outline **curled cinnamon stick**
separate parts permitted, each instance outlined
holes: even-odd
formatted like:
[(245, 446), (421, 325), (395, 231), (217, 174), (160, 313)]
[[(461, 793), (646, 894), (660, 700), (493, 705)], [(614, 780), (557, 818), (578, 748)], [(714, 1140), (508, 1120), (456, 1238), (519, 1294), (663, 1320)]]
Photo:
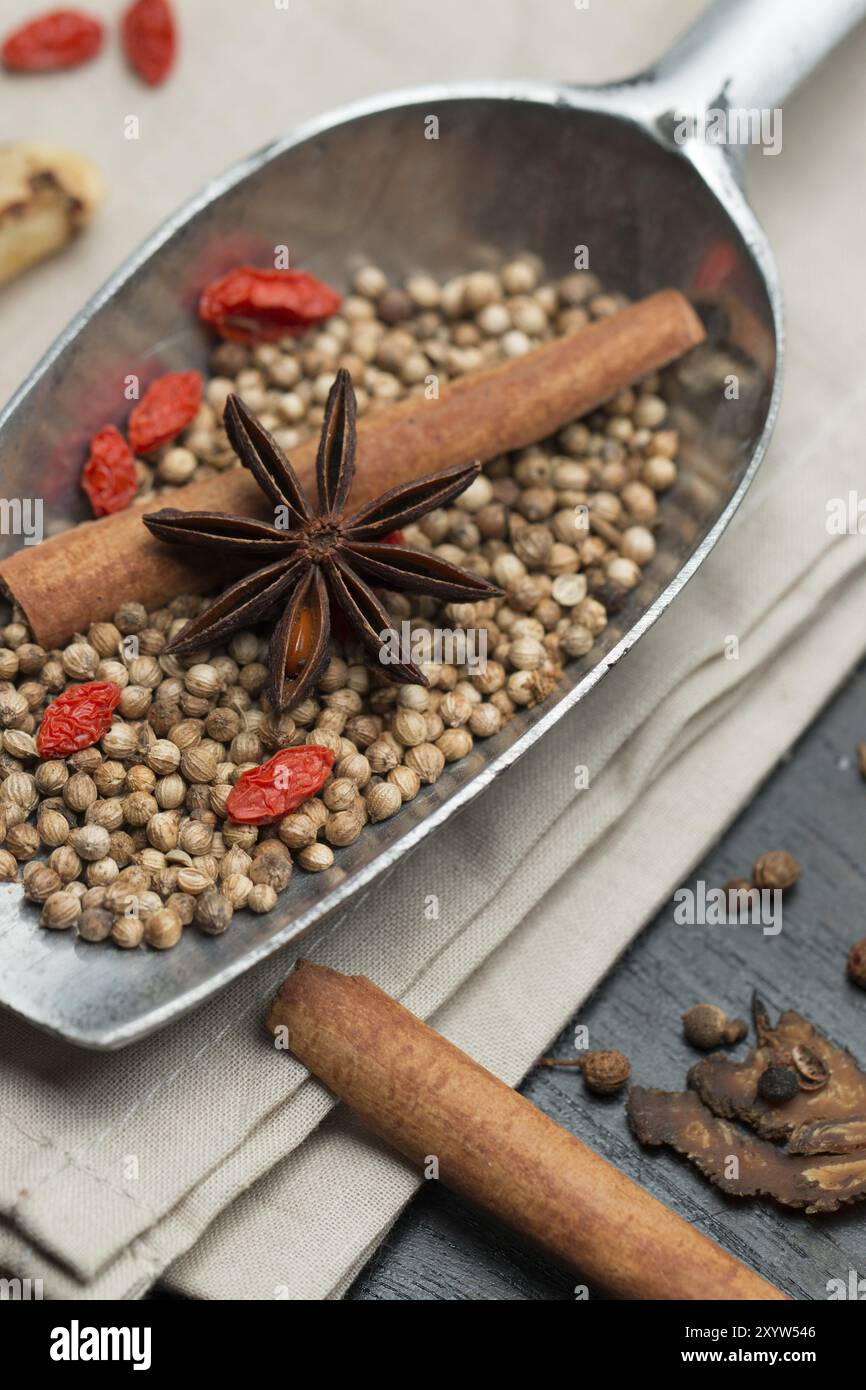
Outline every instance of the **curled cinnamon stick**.
[[(400, 482), (471, 459), (485, 460), (543, 439), (641, 377), (673, 361), (704, 339), (704, 329), (685, 297), (668, 288), (574, 334), (550, 342), (520, 357), (471, 374), (445, 387), (437, 400), (412, 397), (359, 423), (358, 468), (350, 501), (355, 507)], [(23, 611), (38, 642), (49, 650), (92, 622), (109, 618), (124, 601), (138, 601), (153, 609), (182, 592), (202, 592), (213, 587), (220, 577), (214, 568), (152, 539), (141, 522), (141, 512), (155, 508), (152, 499), (110, 516), (72, 528), (33, 547), (23, 547), (0, 564), (0, 580)], [(263, 516), (267, 503), (245, 470), (235, 469), (174, 491), (170, 503), (178, 508)], [(292, 462), (304, 485), (313, 492), (317, 440), (309, 439), (292, 452)]]
[(267, 1022), (273, 1034), (284, 1028), (289, 1049), (373, 1130), (423, 1169), (436, 1159), (439, 1179), (525, 1234), (615, 1296), (636, 1299), (781, 1300), (786, 1296), (695, 1229), (365, 978), (346, 976), (322, 966), (301, 960), (274, 1000)]

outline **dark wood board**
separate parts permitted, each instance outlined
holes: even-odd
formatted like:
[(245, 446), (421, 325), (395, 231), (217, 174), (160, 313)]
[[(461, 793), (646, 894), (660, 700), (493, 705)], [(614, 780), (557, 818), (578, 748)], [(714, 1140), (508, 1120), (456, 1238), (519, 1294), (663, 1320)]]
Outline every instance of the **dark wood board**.
[[(698, 1055), (681, 1038), (680, 1015), (692, 1002), (718, 1002), (731, 1013), (747, 1017), (752, 988), (756, 986), (772, 1008), (795, 1007), (866, 1063), (866, 995), (845, 979), (845, 958), (850, 944), (866, 934), (866, 786), (857, 769), (855, 746), (866, 739), (866, 668), (863, 664), (683, 887), (703, 878), (710, 887), (748, 873), (757, 855), (768, 849), (786, 848), (803, 863), (803, 879), (785, 903), (782, 934), (773, 938), (749, 926), (685, 927), (673, 922), (673, 901), (653, 921), (550, 1049), (552, 1055), (573, 1056), (573, 1027), (586, 1023), (592, 1046), (617, 1047), (629, 1054), (637, 1083), (675, 1089), (684, 1085), (686, 1071)], [(736, 1202), (715, 1190), (670, 1152), (642, 1151), (627, 1126), (622, 1099), (601, 1100), (588, 1096), (578, 1073), (536, 1067), (521, 1088), (533, 1102), (695, 1224), (797, 1299), (827, 1299), (829, 1279), (848, 1279), (851, 1268), (866, 1279), (866, 1205), (829, 1216), (807, 1218), (761, 1201)], [(432, 1181), (411, 1205), (346, 1296), (357, 1300), (573, 1300), (577, 1277), (551, 1264), (517, 1238)]]

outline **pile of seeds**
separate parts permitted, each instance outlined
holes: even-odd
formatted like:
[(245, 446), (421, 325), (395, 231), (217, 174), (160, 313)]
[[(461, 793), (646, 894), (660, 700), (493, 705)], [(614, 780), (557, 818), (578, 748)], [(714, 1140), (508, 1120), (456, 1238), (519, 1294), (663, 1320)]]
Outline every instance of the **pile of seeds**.
[[(192, 921), (210, 935), (226, 930), (236, 908), (267, 913), (290, 881), (294, 863), (307, 872), (326, 870), (368, 823), (386, 820), (516, 713), (551, 693), (566, 661), (584, 656), (654, 556), (657, 497), (675, 482), (678, 441), (654, 376), (547, 442), (492, 461), (453, 507), (431, 513), (406, 532), (406, 541), (496, 582), (505, 598), (439, 608), (433, 600), (388, 593), (385, 602), (392, 619), (432, 633), (436, 628), (485, 630), (489, 660), (481, 670), (424, 662), (429, 687), (396, 687), (354, 642), (337, 643), (313, 697), (281, 717), (268, 707), (266, 638), (256, 630), (237, 633), (226, 645), (185, 658), (164, 655), (165, 645), (212, 600), (183, 596), (151, 614), (133, 602), (55, 652), (37, 646), (17, 612), (0, 618), (0, 879), (23, 877), (25, 896), (40, 906), (42, 925), (125, 946), (172, 947)], [(324, 403), (338, 367), (352, 372), (360, 415), (531, 347), (623, 307), (585, 271), (542, 285), (537, 262), (525, 256), (495, 272), (479, 271), (441, 285), (422, 275), (394, 288), (374, 266), (360, 269), (338, 316), (300, 338), (251, 347), (223, 342), (214, 351), (204, 405), (182, 440), (138, 465), (142, 498), (238, 464), (218, 420), (227, 394), (236, 391), (289, 452), (321, 427)], [(336, 756), (333, 772), (320, 794), (271, 827), (239, 825), (226, 818), (226, 797), (240, 774), (284, 747), (306, 743), (328, 746)], [(123, 690), (113, 725), (97, 745), (62, 760), (39, 761), (34, 736), (44, 709), (68, 684), (112, 680)]]

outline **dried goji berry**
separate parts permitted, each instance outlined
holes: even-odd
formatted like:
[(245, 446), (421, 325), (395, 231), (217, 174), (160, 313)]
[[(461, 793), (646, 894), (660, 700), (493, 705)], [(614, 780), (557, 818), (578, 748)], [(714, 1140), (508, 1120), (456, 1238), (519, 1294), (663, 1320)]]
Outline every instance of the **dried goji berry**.
[(173, 66), (177, 47), (177, 38), (174, 17), (168, 0), (136, 0), (124, 13), (122, 21), (122, 38), (127, 58), (131, 66), (148, 85), (158, 85), (164, 81)]
[(201, 294), (199, 305), (199, 317), (225, 338), (246, 342), (275, 340), (293, 331), (299, 331), (336, 313), (341, 301), (337, 292), (307, 272), (270, 270), (241, 266), (207, 286)]
[(7, 37), (2, 46), (2, 62), (7, 69), (20, 72), (38, 72), (74, 68), (93, 58), (101, 49), (104, 36), (103, 26), (97, 19), (74, 10), (58, 10), (43, 14), (22, 25)]
[(272, 822), (296, 809), (302, 802), (315, 795), (327, 779), (334, 762), (334, 751), (321, 746), (303, 745), (280, 750), (265, 763), (240, 775), (227, 798), (226, 807), (229, 817), (237, 822), (257, 825)]
[(130, 444), (135, 453), (146, 453), (171, 440), (192, 421), (200, 406), (202, 394), (202, 376), (196, 371), (169, 374), (154, 381), (130, 416), (128, 430)]
[(102, 516), (122, 510), (132, 501), (137, 490), (138, 482), (134, 458), (126, 441), (115, 426), (107, 426), (92, 437), (89, 456), (82, 473), (81, 486), (88, 496), (95, 515)]
[(93, 682), (65, 689), (46, 709), (36, 739), (37, 750), (41, 758), (49, 758), (66, 756), (92, 746), (105, 734), (111, 725), (113, 712), (121, 698), (121, 688), (112, 682)]

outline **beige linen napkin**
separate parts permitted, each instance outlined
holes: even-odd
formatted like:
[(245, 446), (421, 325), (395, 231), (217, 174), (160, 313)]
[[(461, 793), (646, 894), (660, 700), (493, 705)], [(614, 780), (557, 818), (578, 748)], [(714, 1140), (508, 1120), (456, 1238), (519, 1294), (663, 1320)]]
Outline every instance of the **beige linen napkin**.
[[(825, 527), (825, 501), (859, 486), (865, 396), (851, 369), (866, 347), (862, 315), (840, 316), (857, 299), (851, 285), (859, 251), (858, 197), (848, 171), (857, 151), (856, 128), (845, 123), (846, 70), (855, 75), (864, 50), (859, 38), (834, 60), (830, 98), (814, 83), (786, 115), (785, 150), (779, 160), (756, 161), (766, 186), (764, 220), (775, 225), (789, 296), (792, 354), (786, 403), (771, 457), (731, 532), (667, 615), (595, 692), (514, 769), (318, 941), (314, 956), (345, 970), (367, 973), (509, 1080), (516, 1081), (652, 912), (714, 839), (864, 650), (857, 620), (866, 599), (866, 559), (862, 538), (831, 539)], [(0, 1267), (44, 1282), (50, 1296), (135, 1297), (169, 1266), (172, 1285), (204, 1297), (338, 1297), (414, 1190), (415, 1178), (400, 1161), (359, 1135), (297, 1063), (275, 1053), (262, 1033), (263, 1006), (293, 959), (288, 952), (232, 986), (223, 996), (160, 1036), (112, 1057), (81, 1056), (5, 1017), (0, 1022)], [(824, 133), (834, 138), (810, 176), (807, 160)], [(591, 788), (575, 793), (572, 768), (588, 765)], [(739, 636), (740, 660), (723, 659), (724, 640)], [(428, 921), (423, 908), (430, 893), (440, 899), (439, 919)], [(823, 235), (829, 252), (814, 260)]]

